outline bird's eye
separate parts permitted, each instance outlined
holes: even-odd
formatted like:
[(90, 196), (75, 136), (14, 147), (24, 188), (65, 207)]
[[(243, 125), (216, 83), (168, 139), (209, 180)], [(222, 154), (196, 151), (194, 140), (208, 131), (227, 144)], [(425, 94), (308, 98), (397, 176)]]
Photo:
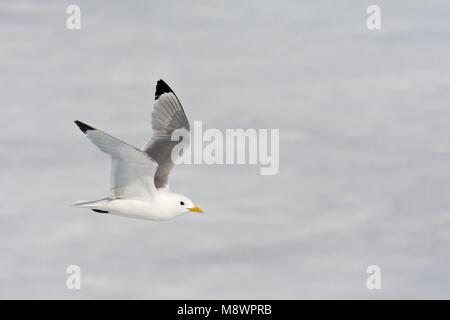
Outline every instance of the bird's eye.
[(180, 205), (184, 206), (182, 205), (186, 204), (182, 201), (180, 201)]

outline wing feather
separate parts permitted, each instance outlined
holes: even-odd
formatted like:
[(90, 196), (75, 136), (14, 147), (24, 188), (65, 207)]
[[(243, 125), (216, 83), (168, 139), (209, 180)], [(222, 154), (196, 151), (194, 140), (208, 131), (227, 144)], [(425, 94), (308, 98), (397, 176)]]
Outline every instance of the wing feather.
[(112, 165), (111, 172), (111, 190), (113, 198), (145, 198), (153, 195), (156, 191), (154, 183), (154, 176), (157, 169), (158, 165), (148, 154), (124, 142), (119, 140), (106, 133), (91, 127), (79, 121), (74, 121), (78, 126), (95, 145), (103, 152), (111, 156)]
[(155, 97), (155, 101), (153, 109), (151, 122), (153, 131), (153, 135), (143, 148), (146, 153), (160, 165), (156, 171), (154, 181), (156, 188), (168, 188), (170, 173), (175, 164), (172, 158), (172, 150), (178, 143), (183, 142), (187, 148), (189, 144), (189, 140), (185, 141), (172, 141), (172, 135), (175, 130), (180, 129), (186, 130), (186, 134), (187, 140), (190, 129), (189, 123), (182, 106), (176, 95), (162, 79), (157, 82)]

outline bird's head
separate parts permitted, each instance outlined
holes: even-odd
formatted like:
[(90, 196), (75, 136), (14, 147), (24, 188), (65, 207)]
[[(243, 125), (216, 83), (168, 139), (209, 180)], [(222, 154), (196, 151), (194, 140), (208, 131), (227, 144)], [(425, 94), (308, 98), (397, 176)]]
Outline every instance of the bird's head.
[(171, 192), (166, 192), (164, 199), (166, 205), (175, 216), (177, 216), (188, 213), (204, 213), (203, 210), (193, 204), (193, 202), (186, 196)]

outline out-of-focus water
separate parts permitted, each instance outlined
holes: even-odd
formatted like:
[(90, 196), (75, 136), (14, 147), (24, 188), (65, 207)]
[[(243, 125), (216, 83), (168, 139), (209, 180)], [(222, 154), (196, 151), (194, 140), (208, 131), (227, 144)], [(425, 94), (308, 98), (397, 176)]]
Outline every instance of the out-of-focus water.
[[(68, 1), (1, 1), (0, 6), (0, 153), (2, 172), (0, 187), (0, 298), (443, 298), (450, 298), (450, 212), (450, 125), (450, 58), (450, 5), (445, 1), (377, 1), (382, 11), (382, 29), (370, 32), (366, 27), (368, 1), (281, 1), (172, 2), (166, 1), (141, 1), (131, 4), (120, 1), (81, 1), (82, 30), (70, 32), (66, 27)], [(186, 165), (175, 168), (170, 188), (191, 197), (207, 214), (187, 216), (167, 223), (155, 223), (92, 213), (68, 207), (73, 201), (98, 199), (109, 195), (109, 159), (93, 147), (72, 122), (77, 118), (139, 147), (151, 136), (150, 119), (155, 81), (163, 77), (177, 93), (191, 121), (202, 120), (205, 128), (280, 128), (280, 172), (274, 176), (259, 176), (259, 166)], [(82, 290), (73, 292), (66, 288), (66, 268), (73, 263), (82, 269)], [(374, 263), (382, 269), (382, 291), (371, 291), (366, 288), (366, 268)]]

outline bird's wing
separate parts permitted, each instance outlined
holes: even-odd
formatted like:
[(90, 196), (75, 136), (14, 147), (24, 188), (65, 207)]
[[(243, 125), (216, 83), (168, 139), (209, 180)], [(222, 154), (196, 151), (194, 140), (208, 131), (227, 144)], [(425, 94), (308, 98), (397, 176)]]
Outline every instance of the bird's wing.
[(158, 167), (158, 165), (149, 155), (142, 151), (103, 132), (83, 123), (79, 121), (74, 121), (77, 125), (86, 136), (103, 152), (111, 156), (112, 163), (111, 176), (111, 189), (113, 198), (147, 198), (155, 193), (156, 189), (153, 182), (155, 173)]
[[(154, 181), (156, 188), (168, 188), (170, 173), (175, 164), (173, 160), (177, 160), (183, 153), (174, 152), (174, 159), (172, 159), (172, 150), (177, 144), (182, 143), (184, 148), (189, 147), (189, 132), (190, 128), (189, 123), (181, 104), (174, 92), (171, 89), (163, 80), (159, 80), (156, 85), (155, 100), (153, 109), (151, 122), (153, 131), (153, 135), (143, 148), (146, 153), (159, 164), (158, 168), (155, 175)], [(172, 141), (172, 134), (177, 129), (180, 131), (184, 130), (183, 137), (176, 141)]]

